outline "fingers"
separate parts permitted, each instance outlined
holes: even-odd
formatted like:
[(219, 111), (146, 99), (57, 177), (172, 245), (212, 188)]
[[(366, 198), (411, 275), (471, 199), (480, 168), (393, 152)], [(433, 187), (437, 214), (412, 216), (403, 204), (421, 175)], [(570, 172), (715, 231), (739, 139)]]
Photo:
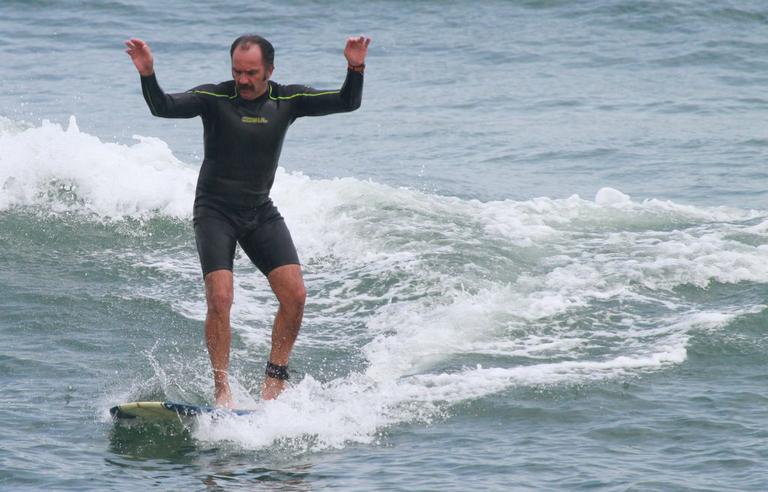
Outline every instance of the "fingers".
[(130, 57), (134, 65), (142, 76), (150, 76), (153, 72), (153, 57), (150, 48), (143, 40), (136, 38), (132, 38), (124, 42), (127, 49), (125, 51)]
[(136, 38), (132, 38), (124, 42), (127, 48), (126, 52), (130, 54), (136, 53), (141, 51), (148, 50), (148, 45), (143, 40)]
[(371, 42), (371, 38), (366, 37), (362, 35), (355, 37), (349, 37), (347, 40), (347, 46), (358, 45), (362, 45), (367, 48)]

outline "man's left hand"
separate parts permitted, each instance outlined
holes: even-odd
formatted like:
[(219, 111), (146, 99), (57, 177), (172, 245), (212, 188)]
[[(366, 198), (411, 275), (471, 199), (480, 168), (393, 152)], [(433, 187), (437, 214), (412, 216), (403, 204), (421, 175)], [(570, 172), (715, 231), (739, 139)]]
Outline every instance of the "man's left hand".
[(358, 66), (365, 63), (365, 58), (367, 54), (368, 46), (372, 39), (364, 36), (360, 36), (358, 37), (352, 37), (347, 39), (344, 54), (350, 66)]

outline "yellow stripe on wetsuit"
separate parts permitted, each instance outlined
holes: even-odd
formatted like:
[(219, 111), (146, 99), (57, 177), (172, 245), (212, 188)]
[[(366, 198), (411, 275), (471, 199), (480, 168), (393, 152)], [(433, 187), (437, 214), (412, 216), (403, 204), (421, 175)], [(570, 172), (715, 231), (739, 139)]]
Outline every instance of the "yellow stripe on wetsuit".
[(304, 96), (309, 97), (326, 95), (335, 94), (339, 94), (340, 92), (339, 90), (333, 91), (329, 91), (314, 93), (299, 93), (288, 96), (272, 96), (272, 85), (269, 85), (269, 92), (268, 97), (273, 100), (289, 100), (298, 97)]
[(236, 91), (234, 95), (220, 94), (214, 93), (206, 91), (197, 90), (193, 90), (192, 93), (197, 94), (207, 95), (217, 97), (225, 97), (231, 99), (233, 99), (237, 97), (237, 93)]
[[(272, 85), (269, 85), (269, 92), (268, 97), (273, 100), (288, 100), (293, 99), (297, 97), (309, 97), (327, 95), (335, 94), (339, 94), (341, 92), (339, 90), (333, 91), (329, 91), (314, 93), (299, 93), (288, 96), (272, 96)], [(223, 97), (227, 98), (232, 99), (236, 98), (238, 94), (236, 92), (234, 95), (220, 94), (199, 90), (193, 90), (192, 93), (212, 96), (215, 97)]]

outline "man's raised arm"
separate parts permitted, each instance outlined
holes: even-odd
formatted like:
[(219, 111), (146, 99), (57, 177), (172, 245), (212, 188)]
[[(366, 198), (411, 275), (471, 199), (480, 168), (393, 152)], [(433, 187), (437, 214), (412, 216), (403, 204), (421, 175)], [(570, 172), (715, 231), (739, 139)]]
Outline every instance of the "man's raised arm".
[(161, 89), (155, 76), (153, 56), (148, 44), (139, 38), (133, 38), (125, 42), (126, 50), (141, 77), (142, 92), (152, 115), (170, 118), (190, 118), (202, 114), (205, 108), (204, 101), (193, 93), (167, 94)]
[(360, 107), (362, 98), (363, 80), (363, 74), (367, 52), (371, 39), (363, 36), (347, 38), (344, 54), (348, 64), (347, 76), (341, 89), (337, 91), (321, 91), (305, 87), (294, 86), (299, 92), (295, 94), (289, 94), (284, 97), (287, 99), (298, 98), (296, 116), (318, 116), (340, 112), (352, 111)]

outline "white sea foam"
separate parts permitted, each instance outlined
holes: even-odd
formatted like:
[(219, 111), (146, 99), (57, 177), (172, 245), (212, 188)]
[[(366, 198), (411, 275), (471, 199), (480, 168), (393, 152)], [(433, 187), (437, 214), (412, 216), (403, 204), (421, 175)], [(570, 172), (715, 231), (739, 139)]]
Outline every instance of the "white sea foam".
[[(516, 325), (529, 332), (527, 336), (512, 338), (501, 322), (510, 310), (509, 299), (519, 294), (507, 287), (495, 293), (482, 293), (474, 297), (465, 293), (455, 293), (454, 299), (420, 314), (417, 304), (389, 305), (369, 321), (368, 326), (377, 336), (361, 349), (369, 362), (367, 370), (322, 383), (309, 376), (290, 389), (278, 401), (256, 406), (259, 410), (254, 416), (202, 422), (194, 436), (203, 441), (228, 441), (247, 448), (260, 448), (278, 443), (303, 451), (342, 447), (351, 442), (368, 443), (378, 441), (384, 428), (401, 423), (425, 422), (442, 417), (452, 405), (507, 391), (513, 388), (587, 384), (661, 370), (685, 362), (688, 338), (697, 331), (721, 329), (737, 317), (750, 311), (716, 312), (690, 312), (659, 319), (652, 328), (635, 325), (643, 319), (629, 320), (625, 329), (603, 332), (587, 327), (566, 327), (555, 331), (546, 323)], [(457, 354), (478, 355), (490, 353), (502, 357), (518, 356), (538, 359), (538, 363), (486, 367), (480, 366), (447, 370), (436, 369), (444, 362)], [(612, 354), (591, 355), (590, 350), (603, 335), (612, 341)]]
[[(466, 293), (457, 294), (457, 301), (423, 314), (413, 310), (413, 306), (388, 306), (386, 315), (375, 317), (369, 324), (373, 330), (382, 332), (363, 348), (370, 365), (366, 371), (345, 376), (323, 383), (308, 376), (285, 393), (278, 401), (255, 405), (255, 415), (213, 421), (203, 420), (195, 431), (196, 439), (207, 442), (231, 442), (246, 448), (259, 448), (279, 444), (300, 452), (342, 447), (348, 444), (377, 442), (382, 436), (381, 430), (400, 423), (426, 422), (444, 417), (452, 405), (519, 388), (556, 387), (560, 385), (583, 385), (660, 370), (683, 363), (687, 355), (686, 347), (691, 334), (722, 329), (739, 316), (760, 311), (764, 306), (729, 311), (685, 312), (660, 319), (650, 328), (636, 325), (643, 318), (625, 319), (626, 329), (603, 332), (586, 327), (551, 332), (546, 336), (534, 334), (515, 339), (493, 322), (493, 317), (509, 310), (508, 301), (514, 292), (508, 287), (501, 292), (479, 295), (474, 305)], [(457, 354), (537, 357), (538, 363), (486, 367), (478, 365), (450, 370), (435, 370), (434, 366)], [(613, 354), (589, 355), (590, 347), (600, 335), (616, 340)], [(536, 330), (535, 325), (528, 325), (528, 330)]]
[(138, 143), (129, 146), (104, 142), (79, 130), (73, 116), (66, 129), (57, 124), (45, 122), (40, 126), (18, 131), (0, 129), (0, 188), (0, 210), (15, 206), (43, 205), (55, 211), (74, 210), (105, 217), (139, 216), (156, 213), (177, 217), (190, 217), (196, 171), (177, 160), (164, 142), (158, 139), (137, 136)]
[(369, 443), (377, 441), (383, 428), (401, 423), (427, 422), (445, 416), (445, 409), (457, 403), (476, 399), (517, 387), (534, 387), (564, 384), (579, 384), (636, 374), (643, 371), (658, 370), (684, 361), (686, 355), (684, 346), (657, 347), (657, 352), (642, 355), (620, 356), (605, 360), (569, 361), (512, 367), (479, 367), (448, 373), (424, 373), (407, 377), (372, 378), (359, 373), (323, 384), (308, 376), (281, 396), (279, 400), (261, 404), (254, 415), (215, 420), (203, 419), (195, 430), (195, 437), (202, 441), (229, 441), (246, 448), (258, 448), (281, 444), (303, 451), (314, 451), (331, 447), (339, 448), (351, 443)]
[[(545, 199), (522, 203), (493, 203), (467, 202), (397, 190), (388, 195), (380, 185), (347, 181), (332, 194), (339, 182), (302, 179), (305, 193), (331, 193), (334, 206), (324, 211), (324, 227), (335, 231), (327, 244), (323, 235), (313, 236), (315, 254), (337, 254), (351, 261), (320, 272), (311, 282), (337, 282), (346, 286), (340, 290), (353, 295), (359, 287), (359, 274), (366, 269), (383, 273), (401, 261), (411, 267), (402, 281), (380, 296), (366, 299), (379, 305), (366, 314), (365, 325), (369, 339), (360, 349), (368, 364), (364, 371), (321, 383), (308, 377), (250, 421), (234, 420), (200, 427), (195, 435), (202, 440), (229, 440), (245, 447), (259, 447), (281, 442), (311, 450), (375, 441), (386, 426), (440, 418), (452, 405), (521, 387), (587, 384), (664, 369), (684, 362), (691, 332), (722, 329), (745, 311), (699, 313), (668, 291), (683, 284), (704, 288), (712, 283), (767, 282), (764, 246), (741, 242), (730, 235), (747, 228), (736, 222), (753, 219), (754, 212), (690, 209), (665, 202), (634, 203), (619, 192), (603, 193), (593, 204), (574, 197), (561, 202)], [(551, 247), (555, 252), (508, 282), (463, 279), (460, 284), (451, 273), (457, 265), (428, 265), (430, 242), (419, 242), (418, 226), (425, 222), (432, 231), (438, 227), (428, 221), (449, 218), (455, 247), (471, 244), (467, 231), (485, 230), (490, 242), (505, 234), (515, 234), (525, 239), (509, 241), (509, 249)], [(366, 209), (372, 203), (413, 212), (410, 225), (391, 225), (392, 216), (378, 222), (383, 231), (367, 230), (365, 212), (380, 218), (380, 208)], [(491, 355), (510, 364), (493, 367), (454, 368), (451, 362)], [(612, 222), (613, 231), (589, 231), (590, 211), (598, 217), (618, 211), (623, 215)], [(506, 214), (515, 217), (508, 228), (488, 227)], [(562, 208), (575, 210), (579, 223), (574, 233), (576, 219), (563, 221)], [(642, 216), (639, 224), (662, 224), (644, 231), (631, 221), (634, 213)], [(641, 305), (657, 304), (653, 315), (644, 314)], [(682, 231), (668, 226), (680, 222), (692, 224)], [(604, 312), (599, 305), (609, 303), (615, 311)], [(308, 212), (299, 206), (291, 210), (299, 216)], [(401, 240), (387, 243), (388, 232)], [(500, 273), (488, 269), (486, 275), (492, 279)], [(513, 363), (514, 358), (538, 362)], [(266, 338), (263, 330), (252, 341)], [(629, 232), (615, 224), (629, 224)], [(369, 244), (374, 254), (364, 253)], [(357, 194), (354, 202), (344, 199)]]
[[(312, 449), (375, 441), (386, 426), (438, 418), (455, 403), (527, 386), (589, 383), (663, 369), (684, 362), (691, 332), (721, 329), (754, 305), (703, 312), (673, 291), (680, 286), (702, 288), (744, 282), (768, 283), (766, 212), (713, 207), (698, 207), (657, 200), (637, 202), (617, 189), (602, 188), (593, 200), (540, 198), (486, 202), (433, 195), (351, 178), (319, 179), (278, 169), (273, 197), (289, 224), (307, 270), (306, 282), (314, 294), (308, 305), (307, 322), (298, 343), (308, 347), (353, 348), (366, 362), (364, 369), (324, 381), (307, 376), (276, 401), (258, 406), (261, 415), (200, 424), (195, 436), (202, 441), (232, 441), (251, 449), (283, 442)], [(0, 212), (15, 207), (33, 206), (112, 219), (157, 215), (190, 219), (196, 167), (177, 160), (163, 141), (139, 136), (133, 145), (110, 144), (78, 131), (74, 118), (66, 129), (49, 122), (30, 129), (0, 120)], [(125, 294), (160, 299), (182, 315), (199, 321), (205, 317), (205, 303), (200, 289), (178, 289), (179, 283), (200, 286), (194, 251), (137, 251), (126, 253), (139, 271), (161, 272), (145, 290)], [(247, 347), (232, 359), (266, 351), (275, 305), (264, 278), (241, 256), (236, 262), (236, 302), (232, 314), (233, 327)], [(242, 405), (256, 405), (242, 385), (236, 385), (236, 396)], [(196, 380), (201, 392), (208, 369), (203, 355)], [(488, 360), (498, 361), (484, 368), (465, 361)], [(353, 321), (360, 331), (352, 335), (347, 328)]]

